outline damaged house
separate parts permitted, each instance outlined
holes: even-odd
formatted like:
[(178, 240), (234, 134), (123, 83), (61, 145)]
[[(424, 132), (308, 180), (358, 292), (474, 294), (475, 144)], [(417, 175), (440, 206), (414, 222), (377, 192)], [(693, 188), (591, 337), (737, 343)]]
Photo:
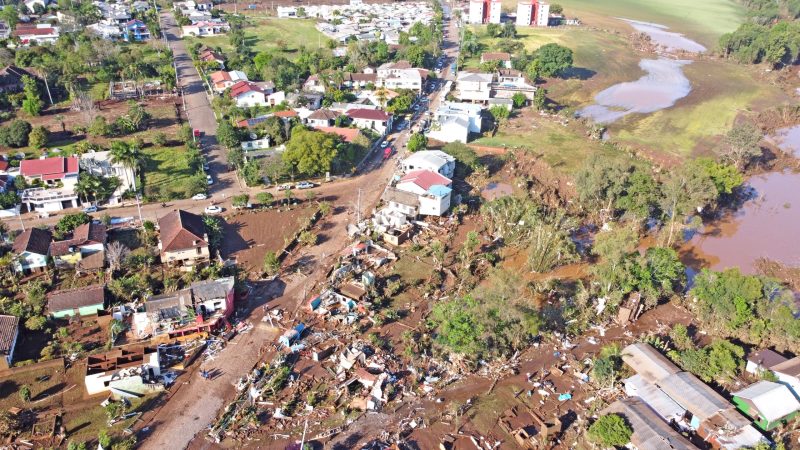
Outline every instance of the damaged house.
[(146, 347), (134, 350), (119, 348), (106, 353), (88, 356), (85, 378), (85, 386), (89, 395), (98, 394), (109, 391), (117, 396), (126, 397), (140, 397), (146, 394), (163, 389), (163, 385), (160, 381), (161, 369), (158, 349)]
[(143, 307), (133, 315), (133, 329), (135, 336), (140, 338), (148, 336), (163, 336), (171, 339), (189, 335), (200, 332), (212, 332), (227, 327), (227, 319), (232, 313), (234, 309), (234, 277), (228, 277), (215, 280), (197, 282), (184, 289), (172, 293), (149, 297)]

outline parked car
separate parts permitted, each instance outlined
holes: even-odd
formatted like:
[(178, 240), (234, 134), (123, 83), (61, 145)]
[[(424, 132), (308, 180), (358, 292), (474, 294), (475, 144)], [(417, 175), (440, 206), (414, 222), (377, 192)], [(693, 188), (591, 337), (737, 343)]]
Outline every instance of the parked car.
[(278, 191), (289, 190), (293, 188), (292, 184), (286, 183), (284, 184), (278, 185), (277, 189)]
[(98, 207), (95, 205), (91, 205), (91, 206), (84, 208), (83, 211), (85, 213), (93, 213), (98, 211)]
[(204, 171), (208, 171), (209, 169), (209, 165), (207, 160), (203, 159), (203, 161), (202, 166)]
[(196, 139), (197, 138), (201, 137), (202, 133), (201, 130), (198, 129), (194, 129), (193, 131), (193, 135)]
[(296, 188), (301, 189), (307, 189), (312, 188), (316, 185), (315, 184), (307, 181), (302, 181), (296, 185)]
[(192, 196), (192, 200), (205, 200), (209, 197), (205, 194), (203, 193), (199, 193)]
[(388, 147), (389, 144), (388, 141), (383, 141), (381, 144), (381, 148), (384, 148)]
[(212, 179), (211, 175), (206, 175), (207, 183), (208, 185), (212, 185), (214, 182), (213, 177)]
[(223, 208), (220, 207), (215, 205), (208, 205), (204, 210), (205, 214), (212, 215), (218, 214), (222, 212)]

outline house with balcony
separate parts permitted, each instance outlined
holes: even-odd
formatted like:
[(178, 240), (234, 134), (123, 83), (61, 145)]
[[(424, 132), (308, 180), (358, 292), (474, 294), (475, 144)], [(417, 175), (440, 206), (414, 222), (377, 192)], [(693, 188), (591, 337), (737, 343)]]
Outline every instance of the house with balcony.
[(17, 273), (28, 274), (35, 272), (43, 271), (47, 266), (50, 244), (52, 240), (52, 235), (49, 230), (37, 228), (28, 228), (16, 237), (12, 246), (12, 250), (16, 256), (14, 263), (14, 269)]
[(206, 21), (204, 20), (188, 25), (182, 26), (182, 32), (183, 36), (192, 36), (196, 37), (213, 36), (227, 33), (230, 29), (229, 23), (219, 20), (210, 20)]
[(486, 103), (491, 97), (491, 86), (494, 80), (493, 74), (489, 73), (482, 73), (465, 71), (461, 71), (457, 74), (456, 81), (456, 91), (454, 94), (455, 97), (462, 101)]
[(405, 192), (411, 193), (417, 196), (418, 214), (423, 215), (442, 216), (449, 208), (451, 203), (452, 185), (452, 180), (432, 170), (414, 170), (405, 174), (395, 185), (396, 189)]
[[(79, 226), (73, 230), (71, 238), (59, 241), (55, 241), (50, 244), (49, 255), (52, 257), (56, 267), (62, 268), (67, 267), (74, 267), (79, 264), (85, 259), (96, 253), (104, 253), (107, 240), (107, 227), (101, 223), (91, 222)], [(104, 255), (99, 255), (101, 263), (104, 259)]]
[(390, 89), (402, 89), (413, 90), (418, 92), (422, 90), (426, 79), (428, 75), (428, 70), (412, 67), (409, 62), (404, 60), (392, 63), (385, 63), (376, 69), (375, 87)]
[(458, 142), (467, 143), (470, 133), (480, 133), (482, 130), (482, 106), (470, 103), (443, 102), (434, 113), (434, 122), (427, 136), (442, 142)]
[(130, 42), (141, 42), (149, 40), (151, 36), (150, 32), (145, 23), (138, 19), (127, 21), (123, 28), (123, 40)]
[(106, 202), (109, 205), (117, 205), (121, 203), (123, 194), (132, 189), (135, 178), (135, 174), (132, 168), (117, 162), (113, 162), (109, 151), (91, 151), (80, 155), (79, 166), (81, 172), (91, 174), (98, 177), (107, 178), (116, 177), (119, 181), (119, 185)]
[(174, 265), (192, 266), (209, 260), (210, 256), (208, 237), (202, 217), (182, 210), (175, 210), (158, 219), (159, 236), (159, 248), (162, 263)]
[(531, 101), (537, 89), (535, 85), (527, 79), (525, 75), (520, 71), (512, 69), (500, 69), (494, 73), (486, 73), (466, 71), (459, 72), (456, 78), (456, 86), (455, 97), (462, 101), (485, 104), (489, 104), (491, 99), (510, 99), (515, 93), (522, 93)]
[(23, 160), (20, 164), (20, 176), (23, 176), (28, 184), (36, 187), (23, 190), (21, 194), (21, 203), (25, 205), (28, 211), (40, 210), (45, 211), (57, 211), (68, 208), (78, 207), (78, 197), (74, 189), (78, 179), (79, 167), (78, 157), (51, 157), (33, 160)]

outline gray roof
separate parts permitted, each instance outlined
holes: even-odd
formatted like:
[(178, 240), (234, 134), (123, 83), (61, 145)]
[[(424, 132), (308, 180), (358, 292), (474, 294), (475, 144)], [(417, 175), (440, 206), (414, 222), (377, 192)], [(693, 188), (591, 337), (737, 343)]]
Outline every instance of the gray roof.
[(381, 199), (386, 202), (393, 202), (404, 205), (415, 207), (419, 207), (419, 199), (417, 195), (413, 193), (407, 192), (397, 189), (393, 187), (387, 187), (382, 196)]
[(639, 397), (644, 401), (660, 416), (665, 420), (681, 417), (685, 414), (686, 410), (677, 403), (663, 391), (637, 374), (628, 378), (624, 381), (626, 395)]
[(755, 407), (760, 415), (769, 421), (777, 421), (799, 410), (800, 408), (800, 402), (796, 399), (787, 386), (769, 381), (763, 380), (749, 386), (741, 391), (733, 393), (734, 396), (747, 400)]
[(795, 377), (800, 377), (800, 357), (795, 357), (793, 358), (775, 365), (770, 369), (776, 372)]
[(672, 428), (664, 421), (641, 399), (637, 397), (631, 397), (616, 401), (602, 412), (605, 414), (614, 413), (624, 416), (634, 431), (631, 437), (631, 443), (641, 450), (660, 450), (664, 449), (681, 450), (697, 450), (694, 446), (685, 438)]
[(193, 283), (190, 287), (194, 295), (197, 300), (204, 301), (225, 298), (233, 287), (234, 283), (234, 277), (221, 278), (223, 279), (200, 281), (202, 282)]
[(622, 353), (622, 359), (627, 364), (637, 373), (643, 377), (646, 381), (658, 384), (659, 381), (679, 372), (680, 368), (670, 361), (663, 355), (654, 348), (648, 344), (639, 342), (630, 345), (625, 348)]
[(763, 349), (748, 355), (748, 361), (752, 362), (767, 369), (769, 369), (788, 360), (787, 358), (776, 352), (770, 349)]
[(657, 383), (660, 388), (676, 402), (696, 416), (702, 421), (710, 417), (719, 411), (732, 407), (729, 402), (705, 383), (692, 374), (687, 372), (680, 372), (670, 376)]

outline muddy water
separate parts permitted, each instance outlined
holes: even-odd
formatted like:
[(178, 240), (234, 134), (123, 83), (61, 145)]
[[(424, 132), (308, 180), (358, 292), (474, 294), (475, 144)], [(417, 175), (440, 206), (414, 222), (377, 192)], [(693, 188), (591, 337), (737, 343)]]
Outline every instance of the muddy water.
[(747, 273), (755, 273), (754, 262), (762, 256), (792, 266), (800, 266), (800, 235), (797, 228), (800, 223), (800, 175), (788, 172), (776, 172), (752, 177), (748, 183), (753, 188), (753, 199), (746, 202), (740, 209), (714, 224), (706, 226), (689, 241), (690, 256), (703, 266), (718, 270), (737, 266)]
[(701, 53), (707, 50), (704, 46), (683, 36), (682, 34), (668, 31), (668, 27), (659, 24), (627, 19), (622, 19), (639, 32), (647, 34), (650, 38), (652, 42), (658, 45), (668, 52), (683, 51), (695, 53)]
[(775, 143), (782, 149), (788, 153), (792, 154), (796, 157), (800, 158), (800, 126), (794, 126), (777, 130), (774, 136), (769, 137), (768, 139)]
[(595, 104), (584, 108), (577, 112), (580, 117), (588, 117), (598, 123), (611, 123), (631, 113), (650, 113), (673, 106), (677, 100), (687, 96), (691, 91), (691, 84), (682, 71), (682, 67), (691, 61), (660, 58), (656, 60), (641, 60), (639, 65), (647, 74), (635, 81), (616, 84), (604, 90), (595, 96)]

